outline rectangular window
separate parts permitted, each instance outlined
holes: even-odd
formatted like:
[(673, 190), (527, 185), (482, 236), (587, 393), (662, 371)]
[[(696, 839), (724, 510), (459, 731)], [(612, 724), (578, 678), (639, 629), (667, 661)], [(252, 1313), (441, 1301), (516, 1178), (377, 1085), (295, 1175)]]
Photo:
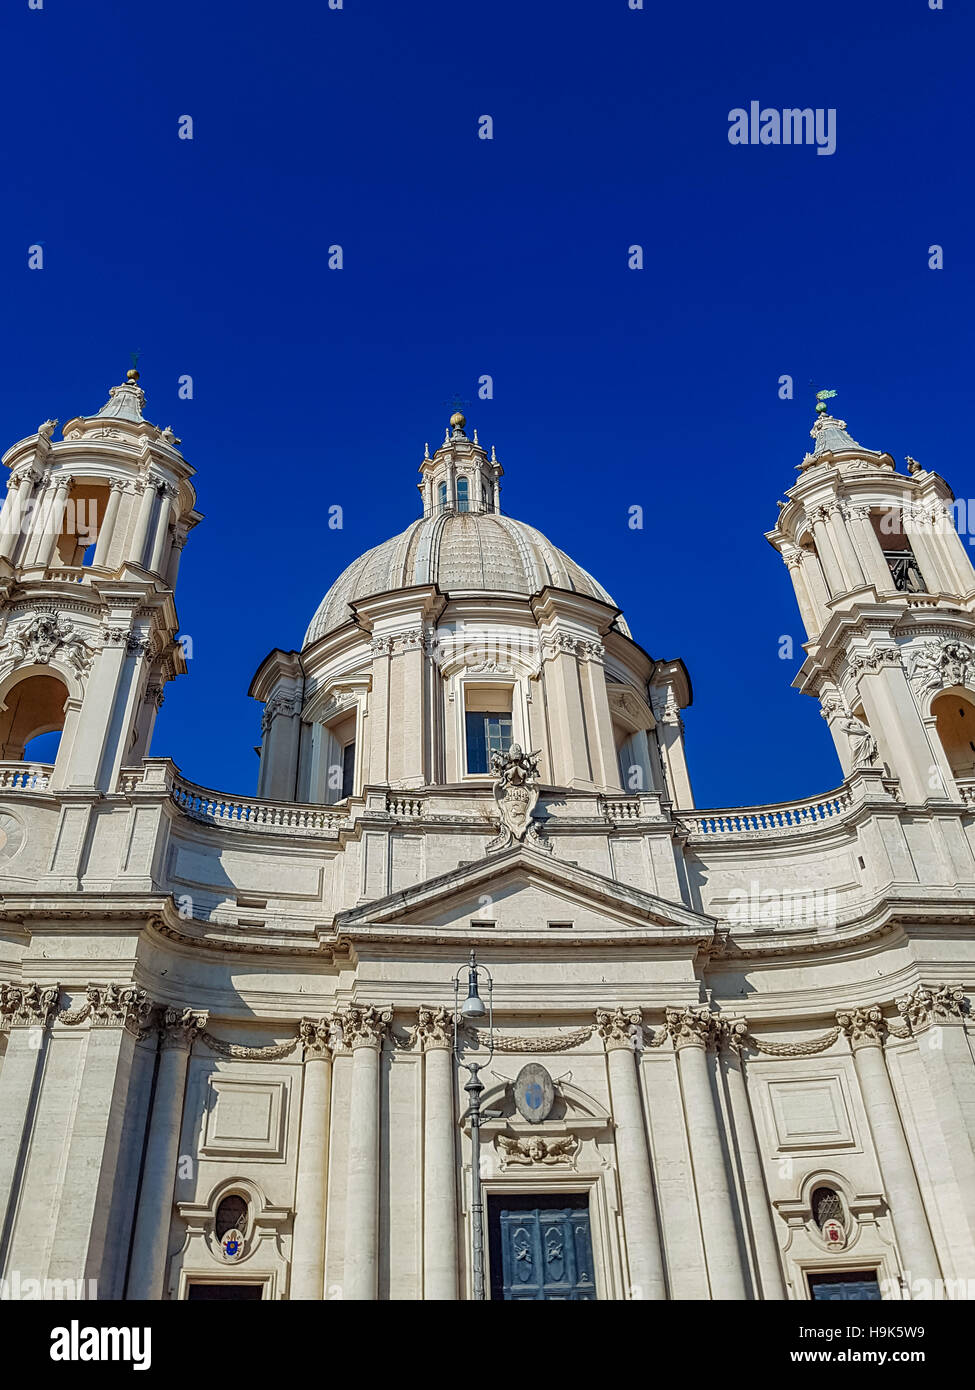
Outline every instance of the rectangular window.
[(353, 795), (354, 782), (355, 751), (356, 747), (355, 740), (345, 745), (342, 752), (342, 788), (341, 795), (343, 799)]
[(466, 715), (467, 769), (469, 774), (482, 774), (490, 772), (492, 755), (497, 752), (506, 752), (512, 744), (512, 718), (510, 712), (478, 711), (468, 711)]
[(825, 1273), (809, 1273), (808, 1278), (811, 1297), (814, 1301), (881, 1301), (881, 1296), (876, 1270), (848, 1271)]

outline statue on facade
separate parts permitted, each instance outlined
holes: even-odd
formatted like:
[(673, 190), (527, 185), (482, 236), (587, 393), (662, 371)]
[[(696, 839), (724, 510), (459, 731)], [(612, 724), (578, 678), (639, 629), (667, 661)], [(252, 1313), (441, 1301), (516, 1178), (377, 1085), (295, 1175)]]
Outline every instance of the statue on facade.
[(877, 759), (877, 742), (867, 725), (848, 710), (839, 718), (839, 725), (850, 741), (853, 769), (870, 765)]
[(524, 752), (518, 744), (512, 744), (507, 751), (493, 753), (491, 761), (491, 769), (494, 775), (494, 794), (500, 817), (499, 835), (487, 847), (488, 852), (507, 849), (516, 841), (532, 843), (535, 847), (549, 848), (541, 838), (534, 814), (539, 794), (538, 782), (539, 774), (538, 762), (540, 751)]

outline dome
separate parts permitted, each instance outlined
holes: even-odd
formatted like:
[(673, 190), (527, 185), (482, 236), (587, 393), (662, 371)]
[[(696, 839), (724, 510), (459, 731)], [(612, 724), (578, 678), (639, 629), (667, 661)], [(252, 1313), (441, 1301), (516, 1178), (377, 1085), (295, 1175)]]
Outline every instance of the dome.
[[(419, 585), (436, 584), (444, 594), (491, 592), (530, 597), (547, 586), (573, 591), (616, 607), (613, 599), (592, 576), (533, 527), (497, 512), (450, 511), (420, 518), (400, 534), (361, 555), (337, 578), (320, 604), (308, 628), (303, 645), (307, 646), (351, 620), (350, 604), (369, 596)], [(631, 635), (621, 617), (614, 624), (621, 632)]]

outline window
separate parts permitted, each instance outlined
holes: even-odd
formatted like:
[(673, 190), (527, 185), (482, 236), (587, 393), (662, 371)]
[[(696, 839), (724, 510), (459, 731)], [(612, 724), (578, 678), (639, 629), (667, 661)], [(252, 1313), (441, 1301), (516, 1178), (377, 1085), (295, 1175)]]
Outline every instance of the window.
[(353, 795), (354, 783), (355, 751), (356, 747), (355, 740), (344, 746), (342, 753), (342, 787), (341, 794), (343, 799)]
[(901, 592), (928, 592), (906, 531), (901, 512), (895, 508), (884, 511), (871, 513), (871, 520), (875, 534), (879, 542), (895, 588)]
[(235, 1194), (224, 1198), (218, 1206), (215, 1219), (215, 1233), (218, 1239), (231, 1230), (245, 1231), (247, 1219), (247, 1204), (243, 1197)]
[(507, 751), (512, 742), (512, 721), (510, 712), (469, 711), (466, 716), (467, 772), (471, 774), (483, 774), (491, 771), (491, 758), (494, 753)]
[(492, 685), (479, 686), (467, 685), (465, 689), (466, 737), (466, 769), (468, 774), (479, 775), (490, 773), (492, 754), (508, 751), (513, 741), (512, 708), (512, 687)]
[(469, 480), (465, 477), (459, 477), (456, 484), (457, 508), (458, 512), (467, 512), (470, 510), (469, 499)]
[(812, 1194), (811, 1203), (813, 1218), (817, 1226), (822, 1230), (825, 1222), (830, 1219), (836, 1220), (843, 1224), (845, 1217), (842, 1201), (839, 1195), (834, 1189), (827, 1187), (819, 1187)]
[(447, 485), (445, 481), (439, 484), (437, 496), (439, 507), (445, 507), (447, 502)]
[(831, 1273), (810, 1273), (808, 1277), (811, 1298), (816, 1301), (881, 1301), (881, 1295), (876, 1270), (846, 1271)]

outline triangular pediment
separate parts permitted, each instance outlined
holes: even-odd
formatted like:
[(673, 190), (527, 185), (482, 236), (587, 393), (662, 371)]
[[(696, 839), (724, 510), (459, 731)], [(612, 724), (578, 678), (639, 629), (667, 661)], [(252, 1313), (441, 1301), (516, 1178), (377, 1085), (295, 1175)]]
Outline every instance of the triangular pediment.
[(712, 937), (716, 920), (689, 908), (519, 844), (501, 854), (459, 865), (456, 869), (338, 915), (335, 925), (340, 932), (358, 926), (423, 926), (433, 928), (468, 928), (472, 924), (493, 925), (503, 932), (556, 931), (559, 924), (570, 924), (574, 932), (606, 933), (631, 928), (655, 934)]

